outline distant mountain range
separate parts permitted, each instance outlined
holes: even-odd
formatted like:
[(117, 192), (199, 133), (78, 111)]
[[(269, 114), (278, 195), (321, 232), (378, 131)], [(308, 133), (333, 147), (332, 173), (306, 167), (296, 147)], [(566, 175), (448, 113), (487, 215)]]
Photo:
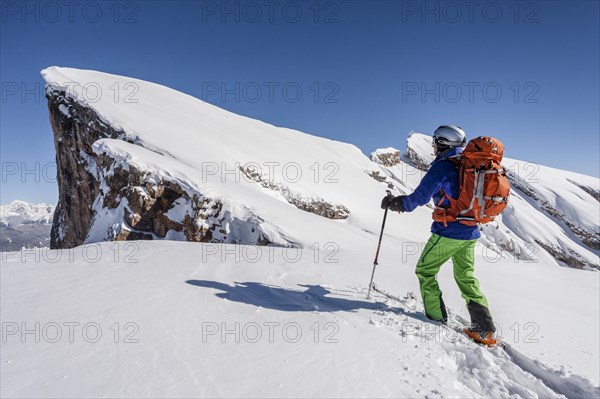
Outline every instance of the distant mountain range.
[(24, 248), (42, 247), (49, 246), (50, 240), (50, 234), (55, 206), (43, 203), (38, 204), (34, 204), (18, 200), (16, 200), (6, 205), (0, 205), (0, 251), (12, 251)]

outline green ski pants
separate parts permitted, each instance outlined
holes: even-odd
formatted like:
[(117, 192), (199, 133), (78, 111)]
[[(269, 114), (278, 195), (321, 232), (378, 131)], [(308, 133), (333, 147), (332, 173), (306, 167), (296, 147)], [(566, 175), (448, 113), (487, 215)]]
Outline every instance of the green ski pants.
[(446, 310), (442, 298), (442, 294), (436, 277), (442, 265), (452, 257), (454, 277), (463, 297), (468, 304), (473, 302), (484, 307), (487, 312), (488, 303), (480, 288), (478, 280), (474, 276), (474, 250), (477, 240), (459, 240), (443, 237), (436, 234), (432, 234), (426, 245), (416, 266), (416, 274), (420, 283), (420, 289), (424, 304), (427, 317), (434, 320), (441, 320), (447, 318)]

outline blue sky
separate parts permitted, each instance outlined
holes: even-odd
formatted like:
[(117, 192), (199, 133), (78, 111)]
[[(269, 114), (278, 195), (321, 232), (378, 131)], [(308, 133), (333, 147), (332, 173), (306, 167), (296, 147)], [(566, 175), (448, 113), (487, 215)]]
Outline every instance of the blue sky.
[(440, 124), (451, 123), (464, 127), (469, 136), (488, 134), (505, 141), (507, 156), (596, 176), (600, 175), (599, 64), (599, 6), (597, 1), (486, 2), (338, 1), (290, 1), (224, 2), (218, 1), (42, 2), (2, 1), (2, 18), (0, 31), (2, 95), (0, 117), (2, 172), (1, 204), (17, 198), (35, 202), (56, 202), (57, 191), (54, 179), (54, 149), (39, 70), (52, 65), (92, 69), (140, 78), (169, 86), (240, 114), (357, 145), (367, 154), (379, 147), (404, 147), (407, 134), (412, 130), (430, 133)]

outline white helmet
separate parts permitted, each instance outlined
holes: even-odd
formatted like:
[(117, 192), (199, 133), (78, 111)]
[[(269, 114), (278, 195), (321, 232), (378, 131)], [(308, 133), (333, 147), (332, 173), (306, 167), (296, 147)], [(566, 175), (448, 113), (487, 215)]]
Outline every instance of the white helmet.
[(438, 148), (451, 147), (464, 147), (466, 144), (466, 135), (463, 129), (457, 126), (451, 125), (442, 125), (436, 129), (433, 135), (433, 145)]

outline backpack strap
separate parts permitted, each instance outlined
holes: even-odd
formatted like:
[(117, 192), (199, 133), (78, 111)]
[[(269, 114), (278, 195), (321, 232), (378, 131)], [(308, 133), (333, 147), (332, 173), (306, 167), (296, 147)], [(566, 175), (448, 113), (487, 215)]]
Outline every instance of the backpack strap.
[[(444, 201), (447, 200), (451, 203), (452, 198), (442, 189), (439, 190), (442, 196), (439, 202), (435, 205), (434, 209), (442, 212), (441, 218), (443, 223), (444, 227), (448, 227), (448, 209), (441, 206)], [(462, 184), (462, 173), (460, 173), (460, 169), (462, 157), (461, 154), (457, 154), (438, 160), (438, 162), (447, 161), (451, 163), (456, 166), (459, 170), (459, 188)]]
[(461, 161), (462, 156), (461, 154), (457, 154), (455, 155), (441, 159), (440, 161), (445, 160), (449, 161), (457, 165), (459, 165)]
[(441, 206), (444, 201), (447, 200), (451, 203), (451, 197), (442, 189), (440, 189), (441, 194), (442, 192), (442, 197), (438, 203), (434, 206), (434, 213), (436, 209), (437, 210), (442, 211), (443, 215), (442, 216), (442, 221), (444, 225), (444, 227), (447, 227), (447, 223), (448, 221), (447, 216), (448, 208), (445, 208)]

